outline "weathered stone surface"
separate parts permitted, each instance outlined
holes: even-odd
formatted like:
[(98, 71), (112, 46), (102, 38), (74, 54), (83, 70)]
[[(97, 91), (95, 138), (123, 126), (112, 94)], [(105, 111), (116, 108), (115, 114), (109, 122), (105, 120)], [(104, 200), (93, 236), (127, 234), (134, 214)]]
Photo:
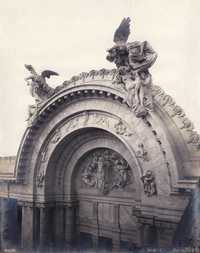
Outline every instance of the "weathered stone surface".
[(0, 157), (0, 173), (1, 177), (12, 177), (14, 173), (15, 164), (16, 160), (16, 157), (14, 156), (10, 156), (6, 157)]
[(0, 237), (1, 241), (0, 242), (1, 248), (5, 250), (7, 249), (11, 249), (16, 245), (18, 238), (18, 231), (17, 224), (18, 226), (17, 215), (17, 202), (15, 199), (1, 198), (0, 201)]
[[(110, 49), (108, 58), (116, 64), (117, 69), (109, 70), (104, 69), (84, 72), (66, 81), (49, 95), (45, 93), (45, 98), (38, 105), (31, 108), (31, 116), (28, 126), (22, 139), (16, 159), (14, 173), (8, 179), (0, 172), (0, 197), (13, 197), (22, 208), (21, 226), (22, 244), (23, 248), (40, 247), (68, 246), (72, 243), (78, 244), (82, 233), (91, 235), (96, 246), (101, 244), (102, 237), (112, 242), (113, 250), (119, 251), (120, 240), (136, 246), (152, 245), (171, 246), (176, 229), (185, 211), (200, 174), (200, 160), (199, 135), (194, 131), (192, 123), (187, 119), (182, 109), (159, 87), (153, 84), (148, 68), (153, 64), (157, 55), (147, 42), (139, 42), (127, 43), (127, 37), (121, 46), (116, 36), (115, 47)], [(38, 85), (46, 80), (35, 74), (30, 80), (40, 79)], [(8, 168), (14, 162), (6, 162), (2, 159), (3, 168)], [(124, 20), (128, 35), (129, 19)], [(141, 54), (135, 56), (134, 51), (138, 48)], [(43, 83), (44, 88), (47, 84)], [(156, 236), (151, 237), (152, 233)]]

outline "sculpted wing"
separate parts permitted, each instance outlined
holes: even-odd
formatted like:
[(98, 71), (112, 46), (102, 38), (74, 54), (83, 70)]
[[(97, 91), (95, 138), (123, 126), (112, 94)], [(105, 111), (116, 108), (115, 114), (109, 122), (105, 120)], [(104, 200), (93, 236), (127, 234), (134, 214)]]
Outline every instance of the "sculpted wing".
[(27, 70), (33, 75), (37, 75), (37, 73), (33, 67), (34, 66), (26, 64), (24, 65)]
[(42, 72), (41, 75), (43, 78), (47, 78), (45, 77), (50, 78), (50, 76), (55, 75), (57, 75), (58, 77), (59, 74), (53, 71), (49, 70), (46, 70)]
[(128, 39), (130, 32), (130, 21), (131, 21), (129, 17), (128, 18), (124, 18), (117, 29), (114, 34), (114, 38), (113, 40), (116, 44), (121, 43), (126, 43)]

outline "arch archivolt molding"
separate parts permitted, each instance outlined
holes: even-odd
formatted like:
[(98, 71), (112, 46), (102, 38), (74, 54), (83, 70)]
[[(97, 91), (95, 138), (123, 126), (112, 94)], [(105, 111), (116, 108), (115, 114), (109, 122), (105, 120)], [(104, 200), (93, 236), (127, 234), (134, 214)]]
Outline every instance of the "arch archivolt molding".
[[(40, 196), (45, 195), (45, 188), (48, 183), (46, 179), (46, 175), (50, 162), (51, 156), (62, 141), (73, 133), (80, 130), (93, 128), (100, 129), (109, 133), (123, 143), (127, 148), (135, 159), (136, 166), (139, 170), (137, 180), (140, 181), (140, 179), (148, 169), (155, 173), (158, 194), (165, 195), (169, 195), (171, 188), (171, 179), (169, 173), (169, 168), (166, 167), (166, 162), (164, 159), (162, 151), (160, 151), (159, 146), (154, 135), (150, 135), (147, 130), (143, 131), (147, 126), (143, 124), (132, 124), (128, 123), (120, 117), (116, 115), (104, 111), (94, 110), (87, 110), (68, 117), (54, 128), (49, 135), (42, 147), (38, 161), (35, 177), (35, 185), (36, 193), (40, 195)], [(58, 184), (58, 189), (62, 187), (60, 182), (63, 177), (65, 168), (61, 166), (58, 172), (55, 179)], [(86, 145), (86, 141), (83, 140), (83, 145)], [(143, 137), (141, 139), (141, 132)]]
[[(166, 114), (160, 106), (160, 93), (154, 88), (155, 110), (156, 113), (150, 112), (146, 119), (139, 119), (135, 117), (134, 113), (130, 111), (126, 104), (123, 104), (124, 94), (107, 86), (99, 86), (92, 84), (84, 84), (83, 86), (73, 87), (63, 91), (54, 97), (40, 109), (34, 121), (32, 126), (28, 128), (21, 145), (16, 165), (17, 180), (20, 182), (25, 182), (25, 175), (27, 173), (24, 168), (34, 166), (35, 161), (34, 160), (31, 166), (27, 164), (26, 154), (31, 146), (35, 137), (35, 133), (40, 126), (40, 121), (45, 122), (52, 113), (65, 103), (68, 108), (73, 104), (77, 104), (79, 107), (79, 112), (82, 105), (88, 103), (88, 107), (84, 106), (85, 108), (82, 119), (76, 117), (72, 120), (66, 128), (68, 127), (72, 129), (74, 125), (80, 124), (83, 119), (82, 124), (87, 123), (87, 113), (93, 106), (89, 105), (88, 100), (92, 98), (98, 99), (98, 103), (97, 110), (107, 111), (109, 107), (113, 115), (117, 115), (124, 120), (117, 122), (114, 130), (112, 125), (110, 130), (119, 137), (130, 139), (133, 139), (128, 131), (127, 125), (130, 125), (133, 132), (135, 127), (140, 134), (139, 138), (143, 140), (145, 138), (139, 129), (139, 126), (143, 126), (141, 122), (146, 123), (149, 128), (149, 132), (154, 132), (153, 127), (160, 125), (154, 124), (155, 117), (156, 119), (158, 113), (164, 122), (166, 128), (170, 125), (170, 130), (172, 126), (171, 119), (166, 119)], [(185, 174), (182, 164), (185, 157), (188, 156), (188, 151), (185, 143), (176, 126), (173, 126), (173, 129), (176, 134), (172, 136), (170, 140), (165, 138), (164, 142), (168, 144), (167, 152), (171, 157), (169, 161), (165, 161), (167, 171), (173, 182), (172, 184), (176, 186), (179, 175)], [(60, 135), (61, 135), (59, 127), (55, 127), (56, 131), (51, 133), (52, 138), (51, 142), (55, 144), (59, 143)], [(160, 128), (161, 133), (154, 137), (158, 143), (159, 135), (163, 136), (166, 135), (166, 130)], [(42, 159), (43, 164), (46, 160), (46, 155), (48, 151), (42, 148)], [(98, 119), (96, 117), (96, 122), (100, 125), (106, 127), (107, 123), (102, 121), (102, 118)], [(50, 140), (49, 138), (43, 146), (50, 146), (47, 144)], [(157, 147), (157, 151), (162, 152), (163, 147), (161, 148)], [(124, 114), (119, 115), (117, 111), (124, 111)], [(43, 179), (44, 177), (42, 173), (39, 178)], [(175, 152), (178, 148), (180, 155)], [(80, 100), (81, 96), (84, 96), (84, 100)], [(92, 115), (89, 115), (89, 120), (91, 120)], [(150, 136), (146, 136), (147, 140)], [(174, 150), (170, 149), (174, 146)], [(166, 156), (162, 158), (166, 160)], [(165, 107), (168, 100), (164, 105)], [(169, 133), (168, 139), (171, 133)], [(176, 156), (175, 160), (173, 156)], [(170, 163), (174, 163), (171, 166)], [(177, 166), (180, 168), (177, 170)]]
[[(54, 150), (57, 146), (65, 137), (78, 130), (89, 128), (95, 128), (103, 130), (111, 133), (116, 136), (124, 143), (127, 145), (127, 140), (131, 141), (131, 139), (137, 140), (138, 137), (134, 129), (126, 122), (120, 118), (102, 111), (94, 111), (86, 111), (78, 113), (68, 118), (53, 130), (49, 137), (41, 148), (37, 176), (44, 175), (50, 158)], [(39, 185), (43, 185), (40, 182)]]

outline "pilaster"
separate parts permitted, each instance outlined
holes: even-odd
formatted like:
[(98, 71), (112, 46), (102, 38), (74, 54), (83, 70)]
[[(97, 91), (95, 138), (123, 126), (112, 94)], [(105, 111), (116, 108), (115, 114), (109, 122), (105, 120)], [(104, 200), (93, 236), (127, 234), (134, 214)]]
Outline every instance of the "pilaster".
[(34, 219), (33, 215), (34, 215), (33, 211), (33, 207), (31, 203), (23, 203), (22, 208), (22, 229), (21, 234), (22, 232), (21, 239), (21, 245), (24, 250), (29, 250), (33, 249), (34, 243), (33, 237), (34, 231)]

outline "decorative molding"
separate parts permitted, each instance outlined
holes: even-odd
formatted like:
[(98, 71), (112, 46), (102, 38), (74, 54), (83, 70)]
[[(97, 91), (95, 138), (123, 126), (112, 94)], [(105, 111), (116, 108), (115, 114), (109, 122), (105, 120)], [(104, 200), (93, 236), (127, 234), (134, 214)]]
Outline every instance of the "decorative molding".
[(72, 77), (70, 80), (64, 81), (62, 85), (61, 84), (60, 89), (63, 89), (67, 87), (76, 85), (77, 82), (86, 82), (95, 78), (96, 77), (100, 77), (98, 78), (103, 79), (108, 80), (106, 79), (113, 80), (115, 78), (117, 71), (117, 69), (101, 69), (99, 70), (92, 70), (88, 72), (83, 72), (77, 75)]
[(51, 142), (55, 144), (61, 139), (62, 134), (60, 129), (56, 129), (52, 139)]
[(109, 118), (105, 116), (98, 113), (93, 113), (93, 123), (98, 125), (101, 126), (109, 128), (110, 125)]
[[(56, 144), (63, 139), (66, 135), (75, 130), (84, 127), (101, 127), (110, 131), (114, 132), (123, 136), (127, 136), (129, 137), (133, 135), (133, 133), (129, 128), (128, 124), (120, 119), (121, 118), (116, 118), (111, 116), (108, 114), (100, 112), (94, 111), (86, 111), (84, 112), (83, 112), (73, 116), (73, 117), (69, 118), (64, 122), (59, 127), (55, 129), (52, 135), (52, 137), (50, 137), (50, 141), (48, 141), (47, 145), (44, 146), (40, 152), (41, 160), (41, 164), (39, 165), (42, 169), (42, 164), (46, 162), (49, 158), (50, 152), (47, 150), (51, 150), (55, 144)], [(122, 129), (120, 133), (116, 132), (116, 125), (120, 123), (118, 122), (122, 123), (125, 128)]]
[[(65, 134), (70, 131), (79, 127), (90, 126), (94, 125), (95, 126), (101, 127), (109, 129), (113, 131), (117, 134), (128, 137), (133, 135), (133, 133), (127, 123), (123, 121), (120, 119), (113, 118), (106, 114), (98, 112), (87, 111), (79, 114), (69, 119), (65, 122), (61, 128), (63, 129), (63, 134)], [(60, 130), (59, 137), (62, 138), (61, 129)]]
[(47, 158), (47, 154), (48, 148), (47, 146), (43, 151), (42, 149), (41, 156), (41, 160), (42, 164), (44, 162), (46, 162)]
[(116, 133), (120, 135), (129, 136), (133, 135), (132, 134), (128, 129), (127, 127), (121, 119), (114, 125), (115, 131)]
[[(25, 136), (22, 142), (19, 155), (17, 159), (16, 165), (17, 171), (17, 182), (25, 182), (25, 175), (28, 171), (24, 169), (29, 167), (27, 160), (28, 155), (30, 151), (31, 146), (36, 135), (38, 130), (45, 122), (49, 115), (53, 113), (62, 102), (67, 104), (67, 103), (76, 98), (76, 94), (72, 91), (70, 94), (65, 94), (60, 98), (51, 103), (43, 109), (44, 107), (38, 108), (38, 112), (36, 117), (33, 116), (34, 118), (30, 125), (27, 129)], [(200, 149), (200, 141), (199, 134), (193, 130), (193, 125), (190, 120), (186, 118), (184, 113), (181, 112), (180, 108), (176, 107), (174, 100), (170, 96), (165, 94), (165, 93), (160, 87), (153, 85), (153, 97), (155, 102), (162, 107), (169, 115), (173, 120), (179, 119), (179, 126), (180, 129), (188, 145), (193, 145), (195, 148)], [(106, 81), (110, 80), (109, 84), (115, 89), (119, 89), (123, 94), (118, 101), (123, 104), (124, 95), (125, 95), (123, 87), (119, 85), (113, 84), (112, 81), (115, 75), (117, 70), (115, 68), (114, 70), (106, 71), (104, 76), (100, 77), (100, 72), (99, 74), (99, 78), (107, 78)], [(94, 89), (89, 91), (90, 96), (99, 96), (110, 99), (115, 99), (115, 94), (112, 94), (112, 92), (103, 92), (101, 89)], [(90, 123), (90, 119), (86, 111), (84, 119), (87, 125)], [(85, 97), (85, 90), (81, 90), (81, 94)], [(102, 86), (108, 85), (106, 82), (102, 82)], [(173, 115), (175, 110), (178, 114)], [(114, 132), (116, 132), (114, 126), (113, 127)], [(98, 92), (102, 91), (102, 95)], [(112, 123), (110, 127), (110, 130), (112, 127)], [(71, 96), (72, 93), (75, 96)], [(85, 85), (84, 81), (82, 84)], [(99, 81), (98, 85), (101, 84)], [(180, 124), (181, 119), (182, 125)], [(96, 74), (95, 78), (98, 76)], [(175, 107), (174, 110), (171, 109)]]
[[(184, 112), (182, 108), (176, 104), (172, 97), (166, 94), (160, 87), (156, 85), (152, 85), (152, 91), (153, 99), (161, 106), (166, 109), (168, 113), (171, 118), (178, 118), (181, 122), (181, 126), (179, 126), (179, 130), (186, 132), (187, 143), (192, 145), (199, 149), (200, 149), (200, 137), (198, 133), (194, 131), (194, 127), (192, 122), (186, 117)], [(110, 80), (109, 86), (113, 86), (113, 88), (118, 90), (126, 94), (127, 92), (123, 83), (117, 85), (116, 82), (112, 82), (116, 77), (118, 70), (114, 69), (109, 70), (107, 69), (101, 69), (99, 70), (93, 70), (87, 73), (83, 72), (70, 80), (63, 83), (63, 85), (58, 86), (55, 91), (57, 93), (66, 88), (76, 85), (78, 80), (83, 85), (92, 79), (90, 78), (95, 78), (95, 80)], [(42, 102), (41, 104), (37, 105), (37, 108), (32, 107), (31, 110), (28, 121), (29, 123), (29, 127), (32, 127), (34, 120), (42, 116), (39, 112), (39, 110), (43, 104)], [(47, 114), (53, 110), (53, 106), (52, 108), (47, 108), (48, 110)], [(104, 86), (108, 84), (102, 83)], [(102, 94), (106, 97), (107, 95)], [(76, 84), (75, 81), (73, 81), (76, 80)]]
[(195, 131), (194, 130), (194, 126), (192, 122), (187, 118), (182, 108), (176, 104), (172, 97), (168, 95), (158, 86), (154, 85), (153, 88), (153, 96), (156, 101), (163, 107), (164, 107), (172, 119), (173, 118), (177, 118), (181, 121), (182, 125), (178, 127), (183, 133), (184, 137), (186, 135), (187, 140), (186, 140), (188, 144), (191, 144), (198, 149), (200, 149), (200, 135)]
[(42, 188), (44, 186), (45, 176), (45, 172), (44, 171), (40, 171), (38, 175), (37, 176), (36, 183), (37, 181), (37, 186), (38, 188)]
[[(179, 126), (180, 130), (186, 132), (186, 137), (188, 144), (191, 144), (199, 149), (200, 147), (200, 139), (199, 134), (193, 131), (194, 129), (192, 122), (186, 117), (184, 111), (180, 108), (182, 107), (177, 106), (172, 98), (168, 95), (159, 87), (153, 84), (152, 89), (153, 99), (163, 107), (165, 107), (165, 109), (169, 108), (171, 109), (166, 112), (168, 112), (171, 118), (180, 118), (178, 119), (182, 121), (181, 126)], [(98, 70), (93, 70), (88, 73), (84, 72), (83, 73), (85, 74), (80, 74), (76, 80), (78, 79), (83, 85), (88, 82), (87, 78), (91, 78), (91, 76), (95, 76), (95, 80), (100, 80), (97, 78), (108, 80), (110, 80), (109, 86), (111, 85), (115, 89), (117, 89), (122, 92), (126, 94), (127, 92), (123, 84), (117, 84), (112, 82), (115, 78), (117, 71), (117, 69), (107, 70), (108, 69), (104, 69), (97, 71)], [(37, 111), (38, 113), (32, 115), (32, 116), (29, 121), (29, 126), (35, 125), (35, 121), (33, 125), (33, 121), (37, 120), (40, 116), (41, 120), (43, 116), (39, 111), (39, 107), (38, 106)], [(45, 114), (49, 115), (48, 114), (54, 109), (52, 104), (51, 108), (48, 108)], [(104, 96), (105, 98), (109, 95), (105, 93), (101, 93), (103, 94), (99, 94), (99, 96)], [(64, 87), (59, 86), (57, 90), (58, 91), (62, 90)], [(98, 95), (98, 91), (95, 90), (93, 94)], [(68, 81), (68, 88), (70, 83), (71, 83), (73, 87), (75, 84), (71, 82), (69, 83)], [(102, 83), (102, 85), (106, 85), (108, 84)], [(79, 91), (83, 93), (86, 91)], [(109, 98), (110, 96), (112, 97), (110, 93)], [(74, 97), (76, 97), (74, 93)]]

